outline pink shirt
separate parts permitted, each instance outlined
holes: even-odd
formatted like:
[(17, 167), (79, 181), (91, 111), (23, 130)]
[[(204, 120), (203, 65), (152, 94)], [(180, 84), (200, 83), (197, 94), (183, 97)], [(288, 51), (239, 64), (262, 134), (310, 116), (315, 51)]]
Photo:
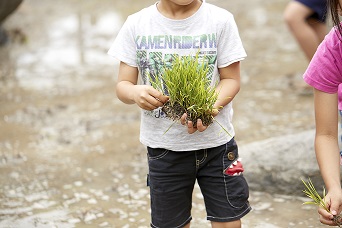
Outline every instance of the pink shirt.
[(316, 89), (331, 94), (338, 93), (338, 106), (339, 110), (342, 110), (342, 50), (342, 37), (340, 41), (339, 33), (334, 27), (327, 35), (324, 40), (319, 46), (304, 75), (304, 81)]

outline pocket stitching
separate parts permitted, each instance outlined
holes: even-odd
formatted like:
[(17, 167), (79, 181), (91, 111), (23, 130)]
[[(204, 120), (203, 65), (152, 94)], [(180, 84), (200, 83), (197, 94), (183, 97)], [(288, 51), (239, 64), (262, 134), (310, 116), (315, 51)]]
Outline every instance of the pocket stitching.
[(155, 160), (161, 159), (161, 158), (166, 156), (167, 155), (169, 151), (167, 150), (164, 151), (164, 152), (159, 155), (155, 156), (150, 156), (149, 152), (148, 155), (148, 157), (150, 161)]

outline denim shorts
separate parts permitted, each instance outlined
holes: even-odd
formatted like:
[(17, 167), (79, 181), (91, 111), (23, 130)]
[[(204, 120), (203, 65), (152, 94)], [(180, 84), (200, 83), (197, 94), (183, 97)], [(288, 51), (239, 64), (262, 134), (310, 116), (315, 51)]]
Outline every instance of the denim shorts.
[(203, 195), (208, 220), (218, 222), (228, 222), (238, 220), (248, 213), (251, 209), (248, 201), (249, 193), (248, 185), (243, 175), (243, 167), (239, 159), (237, 146), (234, 139), (229, 142), (220, 146), (212, 148), (193, 151), (178, 151), (176, 152), (159, 148), (147, 148), (148, 152), (148, 162), (149, 166), (148, 185), (150, 186), (151, 206), (151, 227), (160, 228), (182, 227), (191, 221), (192, 195), (196, 179)]
[(309, 8), (313, 11), (313, 13), (310, 17), (318, 20), (324, 23), (326, 22), (327, 12), (327, 1), (325, 0), (296, 0), (296, 1), (301, 3)]

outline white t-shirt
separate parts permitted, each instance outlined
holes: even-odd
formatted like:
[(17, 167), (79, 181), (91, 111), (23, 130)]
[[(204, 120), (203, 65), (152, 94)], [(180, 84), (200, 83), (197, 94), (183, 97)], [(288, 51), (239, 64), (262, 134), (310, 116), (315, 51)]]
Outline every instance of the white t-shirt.
[[(148, 74), (158, 75), (164, 64), (168, 64), (174, 57), (194, 55), (200, 50), (200, 56), (204, 57), (210, 69), (208, 75), (214, 86), (220, 79), (218, 69), (242, 60), (247, 56), (243, 47), (233, 15), (228, 11), (208, 3), (204, 2), (194, 15), (182, 20), (175, 20), (167, 18), (159, 12), (155, 4), (128, 17), (110, 49), (108, 54), (133, 67), (139, 67), (139, 81), (143, 84), (148, 84)], [(188, 151), (216, 147), (229, 141), (235, 134), (232, 122), (233, 111), (231, 102), (214, 118), (220, 123), (214, 122), (203, 132), (198, 132), (188, 135), (186, 127), (167, 118), (160, 108), (152, 111), (142, 110), (141, 115), (140, 140), (144, 145), (154, 148), (163, 148), (175, 151)], [(228, 129), (229, 136), (222, 128)]]

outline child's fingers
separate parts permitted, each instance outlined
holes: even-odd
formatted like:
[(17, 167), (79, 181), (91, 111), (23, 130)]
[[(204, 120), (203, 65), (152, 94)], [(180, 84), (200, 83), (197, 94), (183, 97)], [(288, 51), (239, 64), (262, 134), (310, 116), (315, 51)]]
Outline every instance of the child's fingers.
[(202, 132), (207, 129), (207, 126), (204, 126), (202, 121), (203, 120), (199, 119), (197, 121), (197, 130), (200, 132)]
[(319, 218), (321, 223), (328, 225), (333, 225), (335, 224), (332, 219), (333, 219), (333, 215), (325, 210), (324, 208), (320, 207), (318, 208), (318, 212), (320, 216)]
[(164, 95), (159, 91), (153, 88), (149, 91), (149, 92), (151, 96), (152, 96), (157, 100), (164, 104), (165, 103), (169, 100), (169, 97)]
[(194, 126), (192, 121), (188, 121), (187, 123), (188, 131), (189, 134), (192, 134), (197, 131), (197, 127), (195, 126)]
[(186, 117), (187, 119), (187, 115), (188, 114), (184, 113), (181, 118), (180, 120), (182, 125), (185, 125), (187, 122)]
[(187, 123), (188, 129), (188, 133), (191, 134), (197, 131), (202, 132), (206, 130), (207, 128), (207, 126), (204, 126), (201, 119), (198, 119), (196, 125), (194, 126), (192, 121), (188, 121)]
[(217, 116), (219, 114), (219, 110), (215, 108), (213, 108), (212, 113), (213, 116)]
[(336, 226), (336, 223), (331, 219), (327, 219), (326, 217), (320, 216), (320, 222), (323, 224), (331, 226)]
[(333, 218), (333, 215), (325, 210), (324, 208), (320, 207), (318, 208), (318, 212), (321, 216), (330, 220)]
[(219, 106), (217, 109), (216, 107), (212, 109), (212, 114), (214, 117), (218, 115), (219, 113), (223, 108), (223, 106)]

